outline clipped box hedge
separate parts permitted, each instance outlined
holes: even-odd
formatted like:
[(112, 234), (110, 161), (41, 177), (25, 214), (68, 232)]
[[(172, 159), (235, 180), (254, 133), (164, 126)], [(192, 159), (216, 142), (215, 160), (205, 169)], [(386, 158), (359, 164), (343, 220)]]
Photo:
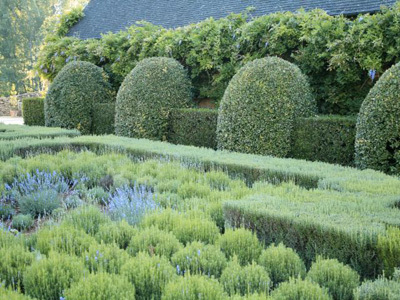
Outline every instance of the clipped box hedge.
[(218, 110), (212, 109), (179, 109), (171, 112), (169, 124), (169, 130), (168, 141), (174, 144), (189, 145), (216, 149), (217, 145), (216, 138), (216, 131), (218, 114)]
[(0, 123), (0, 140), (13, 140), (27, 138), (41, 139), (48, 138), (63, 137), (61, 136), (68, 137), (73, 137), (80, 136), (79, 131), (75, 130), (70, 130), (58, 128), (54, 128), (34, 126), (30, 127), (31, 126), (15, 125), (5, 125)]
[[(242, 200), (224, 203), (225, 223), (233, 227), (244, 226), (257, 232), (259, 238), (266, 243), (275, 242), (283, 242), (288, 246), (293, 247), (308, 264), (318, 255), (337, 259), (348, 264), (364, 277), (374, 278), (385, 269), (385, 274), (389, 274), (391, 267), (400, 265), (399, 249), (400, 244), (396, 242), (384, 242), (386, 238), (395, 241), (400, 240), (400, 231), (392, 231), (389, 227), (400, 227), (400, 213), (398, 206), (400, 191), (400, 179), (372, 170), (362, 170), (323, 163), (229, 152), (189, 146), (182, 146), (148, 140), (111, 136), (104, 137), (84, 136), (73, 138), (62, 137), (57, 139), (0, 141), (0, 158), (4, 160), (17, 155), (24, 157), (29, 154), (67, 149), (86, 149), (97, 153), (114, 152), (123, 153), (134, 159), (157, 159), (178, 161), (189, 167), (207, 171), (211, 169), (222, 170), (231, 176), (245, 179), (249, 185), (253, 185), (254, 194), (245, 196)], [(270, 183), (254, 183), (256, 181), (266, 181)]]
[(93, 108), (92, 126), (92, 130), (93, 134), (101, 135), (104, 134), (114, 134), (115, 112), (115, 102), (110, 102), (108, 103), (96, 103)]
[(298, 159), (302, 159), (332, 163), (344, 165), (354, 165), (354, 149), (356, 130), (356, 118), (350, 116), (320, 115), (320, 116), (298, 119), (295, 124), (292, 138), (291, 157)]
[(44, 126), (45, 124), (44, 107), (44, 98), (26, 98), (22, 100), (22, 111), (24, 122), (25, 125), (32, 126)]

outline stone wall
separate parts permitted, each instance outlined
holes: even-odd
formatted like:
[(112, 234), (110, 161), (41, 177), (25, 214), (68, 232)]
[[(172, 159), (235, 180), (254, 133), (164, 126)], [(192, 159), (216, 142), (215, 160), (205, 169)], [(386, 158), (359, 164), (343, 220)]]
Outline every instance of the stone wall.
[(34, 93), (27, 93), (14, 96), (10, 97), (0, 97), (0, 116), (10, 116), (10, 115), (11, 106), (10, 101), (12, 97), (18, 104), (18, 116), (22, 115), (21, 111), (22, 105), (22, 99), (26, 98), (41, 97), (42, 97), (42, 93), (36, 92), (32, 92)]

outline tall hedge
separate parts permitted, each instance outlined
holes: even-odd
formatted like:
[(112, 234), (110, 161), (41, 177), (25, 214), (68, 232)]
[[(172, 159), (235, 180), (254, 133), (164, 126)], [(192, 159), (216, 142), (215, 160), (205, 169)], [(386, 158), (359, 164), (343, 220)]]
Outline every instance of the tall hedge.
[(239, 152), (286, 157), (290, 151), (290, 143), (294, 120), (299, 117), (308, 117), (316, 113), (316, 105), (307, 80), (298, 67), (289, 62), (277, 57), (269, 57), (252, 61), (245, 66), (234, 76), (226, 90), (220, 105), (218, 118), (217, 133), (218, 148)]
[(48, 91), (45, 102), (45, 125), (51, 127), (60, 127), (70, 129), (76, 128), (84, 134), (89, 134), (94, 132), (93, 124), (95, 123), (93, 119), (93, 113), (97, 104), (104, 103), (113, 103), (114, 99), (112, 90), (105, 74), (102, 69), (88, 62), (75, 61), (66, 65), (55, 78)]
[(147, 138), (159, 140), (167, 140), (168, 121), (169, 115), (172, 109), (183, 108), (190, 107), (192, 98), (191, 89), (191, 83), (189, 78), (187, 72), (180, 63), (171, 58), (159, 57), (154, 57), (141, 61), (124, 80), (118, 92), (116, 104), (116, 112), (115, 131), (117, 135), (141, 138)]
[(361, 107), (357, 122), (356, 147), (355, 161), (357, 166), (362, 169), (369, 168), (382, 171), (387, 173), (400, 174), (400, 62), (386, 71), (369, 93)]
[(25, 125), (32, 126), (44, 126), (45, 124), (44, 109), (44, 98), (26, 98), (22, 100), (22, 110), (24, 122)]

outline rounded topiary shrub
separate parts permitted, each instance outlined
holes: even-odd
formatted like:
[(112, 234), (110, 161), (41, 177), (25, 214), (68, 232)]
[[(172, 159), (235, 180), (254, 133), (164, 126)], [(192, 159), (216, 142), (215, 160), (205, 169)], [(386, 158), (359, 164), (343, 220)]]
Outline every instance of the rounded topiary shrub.
[(221, 252), (219, 248), (213, 245), (206, 245), (200, 242), (193, 242), (177, 252), (173, 256), (171, 260), (172, 264), (177, 267), (177, 274), (183, 275), (188, 272), (191, 274), (198, 274), (202, 275), (218, 277), (221, 275), (222, 271), (226, 265), (226, 259), (225, 255)]
[(235, 259), (230, 262), (223, 272), (220, 279), (220, 283), (224, 286), (225, 291), (230, 295), (240, 294), (241, 295), (247, 295), (255, 293), (263, 293), (268, 294), (271, 285), (271, 281), (269, 276), (265, 269), (255, 263), (250, 264), (242, 268)]
[(357, 166), (362, 169), (369, 168), (389, 173), (400, 173), (400, 89), (400, 62), (386, 71), (370, 91), (363, 103), (361, 107), (357, 122), (357, 128), (355, 148), (355, 161)]
[(389, 280), (385, 278), (380, 278), (374, 281), (366, 281), (359, 287), (354, 291), (354, 299), (357, 300), (400, 300), (400, 282)]
[(105, 74), (102, 69), (88, 62), (77, 61), (67, 64), (58, 74), (50, 86), (45, 101), (45, 125), (51, 127), (59, 127), (71, 129), (78, 129), (84, 134), (94, 133), (99, 134), (104, 132), (97, 132), (94, 128), (96, 123), (93, 119), (97, 104), (109, 103), (113, 107), (114, 99), (112, 89)]
[(121, 273), (126, 276), (131, 283), (135, 286), (137, 299), (160, 299), (163, 291), (167, 283), (176, 279), (177, 277), (175, 269), (165, 257), (156, 255), (152, 256), (141, 251), (135, 258), (129, 260), (123, 267)]
[(222, 235), (216, 243), (221, 249), (225, 254), (228, 259), (236, 255), (240, 264), (244, 265), (257, 261), (262, 251), (262, 246), (259, 241), (256, 235), (250, 231), (243, 228), (240, 228), (235, 230), (229, 229)]
[(353, 299), (353, 290), (358, 287), (359, 283), (359, 276), (357, 272), (353, 270), (348, 266), (344, 265), (335, 259), (323, 259), (318, 257), (316, 261), (312, 264), (311, 268), (308, 273), (307, 278), (308, 279), (317, 283), (321, 286), (327, 288), (333, 297), (338, 300), (342, 300)]
[(225, 295), (222, 287), (217, 280), (209, 278), (205, 276), (200, 276), (198, 275), (194, 276), (190, 276), (179, 277), (179, 280), (171, 281), (166, 287), (161, 300), (201, 300), (206, 299), (221, 300), (226, 299), (226, 295)]
[(298, 117), (308, 117), (316, 113), (316, 104), (311, 92), (307, 78), (303, 75), (298, 67), (291, 63), (277, 57), (269, 57), (255, 60), (247, 64), (233, 77), (226, 90), (219, 109), (217, 132), (218, 148), (240, 152), (283, 157), (287, 156), (290, 150), (290, 142), (294, 119)]
[(100, 225), (98, 233), (96, 235), (96, 239), (99, 243), (103, 242), (107, 244), (111, 244), (115, 243), (122, 249), (126, 249), (128, 246), (132, 238), (138, 230), (129, 224), (124, 220), (120, 222), (116, 223), (117, 222), (105, 223)]
[(65, 293), (65, 299), (72, 300), (135, 300), (135, 287), (123, 276), (104, 273), (99, 273), (97, 274), (92, 274), (87, 276), (71, 286)]
[(298, 299), (305, 300), (332, 300), (331, 296), (328, 294), (327, 290), (323, 289), (316, 283), (307, 280), (295, 279), (291, 279), (290, 281), (281, 283), (278, 288), (273, 291), (271, 295), (273, 300), (300, 300)]
[(190, 107), (192, 98), (191, 91), (191, 83), (186, 71), (178, 62), (171, 58), (159, 57), (155, 57), (142, 60), (136, 66), (126, 77), (119, 90), (116, 103), (116, 114), (115, 131), (117, 135), (141, 138), (147, 138), (161, 140), (166, 140), (169, 115), (172, 109), (183, 108)]
[(281, 282), (286, 281), (291, 277), (304, 277), (306, 270), (306, 268), (303, 262), (297, 253), (292, 249), (287, 247), (282, 244), (277, 245), (279, 246), (272, 245), (262, 252), (260, 256), (258, 261), (260, 265), (264, 267), (270, 276), (275, 286)]

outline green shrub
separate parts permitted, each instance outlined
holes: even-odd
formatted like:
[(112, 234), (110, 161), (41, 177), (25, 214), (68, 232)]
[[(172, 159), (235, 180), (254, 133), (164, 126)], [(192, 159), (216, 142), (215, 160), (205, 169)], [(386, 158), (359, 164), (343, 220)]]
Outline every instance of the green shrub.
[(82, 229), (87, 233), (94, 236), (99, 232), (100, 225), (109, 223), (110, 219), (102, 212), (95, 206), (83, 206), (71, 212), (68, 216), (66, 223), (71, 225), (78, 229)]
[(113, 134), (115, 131), (114, 122), (115, 124), (115, 104), (113, 101), (108, 103), (96, 103), (93, 108), (93, 114), (92, 121), (93, 119), (92, 129), (92, 133), (97, 135), (106, 134)]
[(277, 285), (282, 282), (288, 280), (292, 277), (296, 278), (305, 276), (306, 269), (304, 263), (298, 255), (293, 249), (285, 247), (283, 244), (279, 244), (278, 246), (272, 245), (262, 252), (260, 256), (258, 261), (260, 265), (264, 267), (270, 276), (274, 284)]
[(9, 300), (33, 300), (30, 297), (20, 293), (10, 288), (6, 288), (4, 285), (0, 284), (0, 299)]
[(23, 289), (22, 282), (23, 278), (23, 274), (26, 268), (32, 263), (34, 259), (34, 255), (21, 245), (10, 245), (4, 248), (0, 248), (0, 286), (3, 281), (6, 286), (10, 286), (14, 289)]
[(192, 242), (185, 247), (174, 254), (171, 259), (172, 264), (176, 266), (178, 274), (184, 275), (185, 273), (204, 275), (211, 277), (212, 276), (218, 278), (221, 274), (226, 265), (226, 256), (222, 253), (218, 247), (211, 245), (206, 245), (200, 242)]
[(47, 138), (62, 137), (76, 137), (80, 135), (79, 131), (75, 130), (69, 130), (58, 128), (53, 128), (39, 127), (35, 126), (31, 127), (22, 125), (10, 125), (0, 124), (0, 141), (7, 141), (18, 140), (22, 138), (43, 139)]
[(60, 299), (65, 289), (69, 288), (71, 284), (77, 281), (84, 276), (84, 267), (79, 259), (65, 254), (55, 253), (50, 253), (48, 257), (34, 262), (32, 265), (27, 268), (23, 275), (23, 282), (26, 294), (39, 299)]
[(141, 252), (134, 258), (129, 260), (123, 267), (121, 273), (126, 276), (131, 283), (135, 286), (136, 292), (136, 298), (141, 299), (161, 299), (161, 296), (167, 283), (175, 280), (177, 276), (175, 270), (164, 256), (151, 256), (146, 253)]
[(96, 203), (103, 206), (107, 204), (108, 203), (108, 199), (110, 195), (109, 192), (105, 191), (102, 187), (98, 186), (95, 187), (90, 189), (86, 192), (86, 197)]
[(119, 90), (116, 103), (116, 116), (115, 129), (117, 135), (141, 138), (147, 138), (161, 140), (165, 140), (167, 136), (168, 122), (169, 115), (172, 109), (183, 108), (188, 107), (191, 103), (191, 83), (186, 71), (178, 62), (171, 58), (159, 57), (153, 57), (141, 61), (136, 66), (126, 77)]
[(145, 217), (142, 223), (143, 227), (155, 226), (160, 229), (172, 232), (178, 239), (181, 242), (185, 245), (194, 241), (199, 241), (205, 243), (213, 243), (219, 238), (219, 230), (215, 223), (205, 217), (201, 216), (190, 215), (190, 211), (187, 215), (168, 209), (160, 213), (158, 212)]
[(393, 174), (400, 174), (400, 124), (398, 121), (400, 118), (400, 104), (399, 100), (400, 94), (400, 82), (398, 79), (400, 75), (400, 63), (395, 65), (385, 72), (368, 94), (361, 107), (357, 123), (357, 130), (355, 148), (355, 160), (357, 167), (362, 169), (369, 168)]
[(44, 109), (44, 98), (24, 98), (22, 101), (22, 112), (24, 121), (24, 125), (33, 126), (44, 126), (45, 124)]
[(181, 277), (180, 276), (178, 280), (172, 281), (166, 285), (165, 290), (161, 299), (164, 300), (197, 300), (206, 299), (221, 300), (226, 299), (222, 287), (217, 280), (213, 279), (203, 276), (192, 276), (187, 276)]
[(73, 284), (70, 288), (65, 291), (66, 299), (71, 300), (135, 300), (135, 287), (131, 284), (128, 281), (125, 277), (118, 275), (102, 273), (91, 274)]
[(247, 64), (233, 77), (226, 90), (219, 109), (217, 132), (218, 148), (239, 152), (285, 157), (289, 154), (292, 134), (295, 119), (301, 117), (309, 117), (316, 113), (316, 106), (307, 79), (301, 72), (299, 68), (289, 62), (277, 57), (270, 57), (262, 59), (257, 59)]
[(264, 293), (268, 294), (269, 290), (272, 285), (270, 278), (264, 268), (258, 265), (254, 262), (244, 267), (240, 266), (235, 257), (232, 261), (228, 263), (228, 266), (224, 270), (221, 276), (220, 282), (224, 287), (225, 291), (232, 296), (235, 294), (245, 295), (249, 295), (255, 293)]
[(307, 279), (317, 283), (322, 287), (326, 288), (333, 297), (334, 299), (341, 300), (353, 299), (353, 290), (359, 286), (360, 279), (358, 274), (348, 266), (344, 265), (335, 259), (323, 259), (320, 257), (318, 257), (315, 263), (313, 263), (307, 275)]
[(50, 189), (44, 189), (46, 190), (41, 190), (34, 192), (30, 194), (24, 195), (18, 200), (19, 207), (22, 214), (29, 214), (33, 216), (40, 216), (51, 215), (52, 211), (60, 207), (61, 207), (61, 197), (56, 190)]
[(385, 274), (390, 277), (394, 272), (396, 267), (400, 267), (400, 229), (395, 227), (389, 227), (387, 230), (385, 235), (379, 235), (378, 240), (378, 246), (379, 256), (383, 262), (384, 266)]
[(14, 245), (22, 245), (23, 243), (23, 239), (21, 239), (21, 235), (18, 235), (16, 236), (9, 231), (3, 230), (2, 226), (1, 228), (0, 226), (0, 248), (7, 247)]
[(60, 127), (70, 129), (78, 129), (84, 134), (89, 134), (94, 132), (99, 133), (98, 121), (94, 122), (93, 118), (95, 107), (97, 103), (111, 103), (114, 101), (111, 87), (103, 70), (88, 62), (76, 61), (68, 64), (60, 71), (50, 86), (45, 101), (45, 122), (47, 127)]
[(384, 278), (380, 278), (374, 281), (367, 281), (362, 284), (354, 293), (354, 299), (357, 300), (400, 300), (400, 283), (395, 281), (391, 281)]
[(171, 112), (169, 124), (168, 142), (176, 144), (189, 145), (200, 147), (205, 147), (215, 149), (217, 148), (216, 134), (218, 111), (214, 109), (176, 109)]
[(354, 165), (354, 152), (356, 129), (356, 118), (347, 116), (337, 116), (333, 115), (327, 116), (320, 115), (315, 117), (305, 118), (300, 118), (295, 121), (290, 157), (298, 159), (304, 159), (312, 161), (319, 161), (336, 164), (347, 165)]
[(173, 234), (166, 231), (158, 230), (160, 229), (153, 227), (149, 227), (151, 228), (146, 228), (140, 231), (135, 235), (133, 237), (127, 249), (128, 253), (135, 255), (139, 252), (143, 251), (148, 253), (151, 255), (157, 255), (164, 256), (169, 258), (177, 251), (182, 248), (182, 244), (178, 240)]
[(292, 279), (288, 282), (284, 282), (280, 284), (278, 288), (273, 291), (271, 295), (273, 300), (300, 300), (298, 299), (305, 300), (332, 300), (327, 291), (323, 289), (317, 284), (307, 280)]
[(15, 216), (14, 216), (12, 220), (12, 227), (20, 231), (23, 231), (28, 229), (32, 227), (34, 223), (34, 221), (31, 215), (29, 214), (27, 215), (19, 214)]
[(51, 250), (61, 253), (66, 253), (72, 255), (80, 255), (89, 249), (91, 245), (96, 243), (95, 239), (87, 234), (82, 230), (77, 229), (71, 226), (63, 225), (59, 226), (41, 229), (37, 234), (37, 239), (36, 246), (39, 251), (43, 254), (47, 255)]
[(128, 246), (132, 238), (136, 234), (137, 230), (134, 227), (130, 225), (124, 220), (118, 223), (114, 222), (102, 224), (100, 225), (98, 233), (96, 235), (96, 239), (99, 243), (103, 242), (108, 244), (112, 244), (114, 243), (118, 245), (122, 249), (126, 249)]
[(11, 205), (10, 204), (2, 203), (0, 205), (0, 220), (8, 220), (12, 218), (15, 213), (15, 211)]
[(253, 261), (257, 261), (262, 251), (262, 247), (256, 235), (250, 231), (243, 228), (240, 228), (235, 230), (227, 229), (223, 235), (218, 239), (217, 244), (225, 254), (228, 259), (232, 258), (235, 254), (238, 258), (238, 260), (241, 265), (247, 265)]
[(94, 273), (103, 272), (119, 274), (123, 265), (127, 262), (130, 256), (123, 250), (114, 245), (96, 244), (92, 244), (86, 252), (82, 254), (82, 258), (86, 267), (90, 272)]

